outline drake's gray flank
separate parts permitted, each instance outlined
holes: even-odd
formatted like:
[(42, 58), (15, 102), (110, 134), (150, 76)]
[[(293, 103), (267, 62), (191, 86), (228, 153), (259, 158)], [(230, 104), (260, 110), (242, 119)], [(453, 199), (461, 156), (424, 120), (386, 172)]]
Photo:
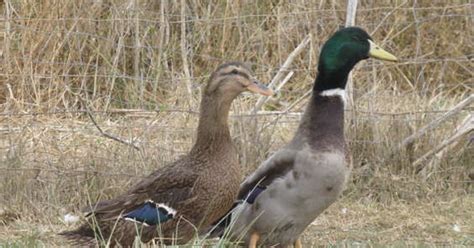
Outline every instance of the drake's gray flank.
[[(313, 87), (313, 93), (292, 141), (274, 154), (260, 166), (241, 184), (237, 206), (221, 221), (219, 227), (227, 224), (231, 238), (242, 241), (251, 248), (260, 245), (264, 247), (274, 246), (283, 247), (291, 246), (301, 247), (300, 236), (309, 224), (338, 198), (344, 187), (351, 170), (351, 161), (344, 137), (344, 103), (343, 94), (349, 72), (357, 62), (370, 57), (394, 61), (395, 57), (374, 44), (371, 37), (362, 29), (353, 27), (342, 29), (334, 34), (324, 45), (321, 51), (318, 67), (318, 74)], [(216, 228), (216, 234), (223, 228)]]

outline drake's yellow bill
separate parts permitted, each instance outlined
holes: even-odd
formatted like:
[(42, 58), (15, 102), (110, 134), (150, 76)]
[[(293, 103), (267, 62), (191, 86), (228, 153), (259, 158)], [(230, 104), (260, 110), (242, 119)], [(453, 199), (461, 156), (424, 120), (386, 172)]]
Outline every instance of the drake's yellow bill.
[(397, 57), (381, 48), (372, 41), (370, 40), (368, 40), (370, 44), (369, 56), (372, 58), (389, 61), (393, 61), (394, 62), (398, 61)]

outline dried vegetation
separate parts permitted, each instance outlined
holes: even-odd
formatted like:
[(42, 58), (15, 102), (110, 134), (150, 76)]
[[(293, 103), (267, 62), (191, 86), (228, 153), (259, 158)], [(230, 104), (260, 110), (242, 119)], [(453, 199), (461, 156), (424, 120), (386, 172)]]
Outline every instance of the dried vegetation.
[[(300, 98), (310, 90), (316, 71), (319, 49), (324, 40), (345, 21), (345, 1), (231, 1), (67, 0), (5, 0), (0, 3), (0, 60), (0, 235), (0, 241), (18, 246), (61, 245), (53, 234), (70, 227), (61, 220), (66, 212), (76, 211), (90, 200), (112, 197), (151, 171), (185, 153), (192, 145), (197, 118), (200, 87), (218, 64), (229, 60), (248, 61), (262, 81), (270, 81), (291, 52), (309, 33), (311, 41), (286, 70), (295, 72), (293, 76), (275, 97), (256, 113), (251, 114), (257, 100), (255, 96), (245, 95), (235, 102), (231, 122), (232, 131), (244, 168), (249, 171), (291, 138), (307, 98)], [(347, 111), (347, 134), (354, 160), (354, 173), (344, 198), (317, 220), (305, 234), (305, 245), (320, 245), (328, 243), (338, 246), (474, 245), (473, 206), (474, 157), (472, 132), (467, 132), (422, 162), (415, 161), (441, 144), (457, 131), (473, 110), (472, 103), (409, 144), (400, 146), (406, 138), (473, 94), (473, 4), (468, 1), (383, 1), (359, 1), (356, 23), (371, 32), (378, 43), (401, 58), (400, 63), (383, 63), (371, 60), (361, 63), (353, 73), (355, 106)], [(88, 110), (104, 131), (136, 146), (138, 149), (104, 137), (86, 114)]]

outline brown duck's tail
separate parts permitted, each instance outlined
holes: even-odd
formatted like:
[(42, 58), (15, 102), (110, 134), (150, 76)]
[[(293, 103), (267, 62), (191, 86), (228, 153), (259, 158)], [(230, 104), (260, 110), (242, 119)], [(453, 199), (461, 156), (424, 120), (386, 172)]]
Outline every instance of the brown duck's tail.
[(218, 237), (221, 238), (225, 235), (226, 229), (230, 227), (232, 220), (232, 215), (235, 211), (236, 207), (241, 204), (242, 204), (242, 201), (238, 200), (240, 201), (235, 201), (233, 205), (225, 215), (221, 217), (221, 218), (211, 225), (211, 227), (207, 232), (209, 238), (214, 238)]
[(65, 237), (69, 242), (71, 244), (75, 246), (88, 247), (96, 247), (99, 245), (96, 239), (97, 233), (91, 228), (89, 224), (84, 224), (75, 230), (71, 231), (67, 231), (59, 233), (58, 235)]

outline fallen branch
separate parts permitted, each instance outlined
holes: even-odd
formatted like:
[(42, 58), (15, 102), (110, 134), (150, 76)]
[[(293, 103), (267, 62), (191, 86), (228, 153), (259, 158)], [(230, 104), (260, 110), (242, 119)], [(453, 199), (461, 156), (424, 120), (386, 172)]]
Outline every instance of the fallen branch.
[[(439, 165), (442, 160), (446, 155), (449, 152), (453, 149), (458, 146), (458, 145), (462, 139), (460, 138), (448, 145), (432, 156), (431, 161), (425, 165), (420, 164), (420, 166), (417, 166), (417, 171), (419, 171), (418, 174), (422, 175), (424, 179), (427, 179), (430, 175), (432, 173), (436, 172), (436, 167), (437, 169)], [(470, 146), (469, 136), (467, 141), (465, 147), (461, 149), (465, 149)], [(464, 152), (458, 150), (455, 152)], [(463, 122), (467, 120), (469, 116)]]
[(474, 117), (473, 115), (469, 115), (462, 123), (457, 130), (452, 136), (445, 140), (443, 142), (433, 149), (426, 153), (418, 159), (413, 163), (413, 166), (418, 166), (433, 155), (439, 153), (443, 150), (447, 149), (448, 146), (458, 140), (465, 135), (470, 132), (474, 130)]
[(438, 118), (427, 125), (420, 129), (415, 133), (403, 140), (399, 147), (401, 148), (406, 146), (412, 143), (417, 139), (422, 136), (428, 131), (438, 126), (449, 118), (455, 114), (459, 112), (465, 107), (474, 102), (474, 94), (472, 94), (464, 100), (462, 101), (450, 110)]

